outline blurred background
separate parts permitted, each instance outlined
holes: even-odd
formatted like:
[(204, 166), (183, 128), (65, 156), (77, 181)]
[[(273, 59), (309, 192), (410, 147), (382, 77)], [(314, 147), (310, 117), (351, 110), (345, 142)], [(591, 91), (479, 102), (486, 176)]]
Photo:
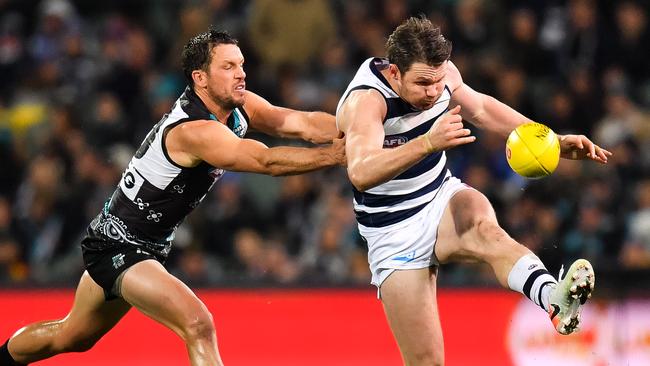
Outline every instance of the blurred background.
[[(83, 270), (79, 242), (89, 222), (115, 188), (125, 165), (152, 125), (165, 114), (186, 85), (179, 65), (182, 45), (212, 24), (237, 36), (246, 59), (247, 87), (276, 104), (298, 109), (334, 112), (338, 99), (362, 61), (370, 56), (384, 56), (383, 45), (391, 31), (408, 16), (423, 14), (439, 25), (453, 44), (452, 58), (467, 84), (498, 99), (560, 133), (583, 133), (615, 154), (607, 166), (563, 160), (553, 176), (536, 182), (517, 177), (506, 164), (503, 138), (476, 131), (478, 142), (448, 152), (452, 172), (490, 197), (503, 227), (515, 238), (537, 253), (552, 273), (580, 256), (593, 262), (598, 274), (597, 296), (611, 302), (645, 295), (650, 281), (650, 56), (649, 5), (647, 1), (541, 0), (514, 1), (460, 0), (258, 0), (246, 1), (116, 0), (112, 1), (52, 0), (0, 0), (0, 286), (4, 288), (73, 288)], [(344, 168), (337, 168), (300, 176), (273, 178), (249, 174), (228, 173), (179, 229), (167, 268), (192, 287), (223, 288), (274, 288), (349, 287), (369, 290), (367, 250), (356, 229), (350, 187)], [(440, 285), (450, 289), (497, 288), (493, 274), (484, 266), (450, 265), (442, 267)], [(293, 143), (263, 136), (250, 135), (271, 145)], [(649, 329), (644, 346), (650, 347)]]

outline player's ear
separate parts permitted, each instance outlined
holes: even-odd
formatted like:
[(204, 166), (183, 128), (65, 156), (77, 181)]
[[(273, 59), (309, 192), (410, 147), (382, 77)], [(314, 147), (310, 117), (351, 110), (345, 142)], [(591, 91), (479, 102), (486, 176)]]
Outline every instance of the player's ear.
[(192, 77), (195, 85), (203, 88), (207, 86), (207, 74), (205, 71), (201, 70), (195, 70), (193, 71), (192, 72)]
[(389, 67), (389, 73), (391, 78), (395, 80), (399, 80), (400, 78), (400, 73), (399, 69), (396, 64), (390, 64)]

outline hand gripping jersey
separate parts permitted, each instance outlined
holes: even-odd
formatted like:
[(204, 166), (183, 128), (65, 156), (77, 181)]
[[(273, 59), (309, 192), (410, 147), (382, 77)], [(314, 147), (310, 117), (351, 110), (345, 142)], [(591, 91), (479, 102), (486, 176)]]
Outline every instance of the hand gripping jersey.
[[(165, 134), (172, 128), (186, 122), (200, 120), (213, 120), (218, 123), (215, 116), (211, 114), (197, 95), (188, 87), (175, 103), (171, 111), (162, 118), (150, 131), (128, 165), (117, 188), (100, 213), (91, 223), (88, 229), (88, 237), (102, 241), (116, 241), (122, 243), (144, 246), (157, 254), (166, 257), (170, 250), (175, 230), (183, 220), (203, 199), (214, 184), (225, 172), (221, 169), (215, 168), (204, 162), (195, 167), (190, 168), (182, 167), (174, 163), (169, 156), (164, 143)], [(240, 138), (244, 136), (248, 127), (248, 118), (242, 108), (237, 108), (232, 113), (226, 125)]]
[[(357, 220), (361, 228), (376, 228), (390, 226), (411, 217), (420, 211), (435, 198), (445, 178), (450, 175), (446, 167), (446, 157), (444, 151), (428, 155), (422, 160), (391, 180), (364, 192), (354, 189), (354, 208)], [(395, 148), (427, 132), (436, 120), (447, 111), (451, 95), (449, 88), (446, 85), (442, 94), (433, 107), (420, 112), (398, 96), (392, 89), (380, 71), (388, 66), (388, 61), (380, 58), (370, 58), (363, 63), (340, 100), (337, 111), (352, 91), (372, 88), (380, 92), (384, 98), (387, 106), (387, 112), (383, 122), (385, 135), (383, 148)]]

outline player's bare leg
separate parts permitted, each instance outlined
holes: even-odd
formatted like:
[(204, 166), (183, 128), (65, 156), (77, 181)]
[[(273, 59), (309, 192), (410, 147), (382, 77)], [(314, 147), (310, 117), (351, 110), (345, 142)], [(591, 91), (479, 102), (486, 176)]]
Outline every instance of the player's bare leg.
[(455, 194), (450, 200), (440, 222), (435, 249), (436, 256), (441, 263), (450, 262), (487, 262), (492, 268), (501, 286), (508, 287), (508, 276), (514, 264), (523, 256), (532, 253), (529, 249), (515, 241), (498, 225), (495, 213), (490, 203), (484, 195), (473, 189), (465, 189)]
[(548, 272), (541, 261), (528, 249), (514, 240), (498, 225), (494, 210), (485, 196), (476, 190), (470, 189), (458, 192), (450, 201), (441, 219), (435, 251), (437, 257), (441, 263), (452, 261), (480, 261), (488, 263), (493, 269), (500, 284), (505, 287), (521, 292), (549, 313), (557, 331), (562, 334), (570, 334), (578, 328), (581, 307), (589, 297), (594, 287), (595, 277), (592, 266), (585, 260), (578, 260), (570, 268), (565, 279), (558, 283)]
[(444, 352), (443, 337), (439, 317), (436, 296), (436, 269), (424, 268), (426, 269), (395, 271), (384, 281), (381, 287), (381, 297), (388, 322), (399, 347), (405, 366), (439, 366), (444, 364)]
[(106, 301), (103, 289), (91, 279), (87, 272), (84, 272), (77, 288), (73, 305), (71, 310), (65, 318), (57, 320), (45, 321), (31, 324), (17, 331), (8, 342), (8, 350), (13, 359), (17, 362), (25, 364), (48, 358), (60, 353), (71, 352), (82, 352), (89, 349), (105, 334), (127, 313), (131, 306), (121, 299)]
[(212, 316), (201, 300), (182, 282), (167, 272), (161, 264), (154, 260), (147, 260), (138, 263), (129, 268), (122, 277), (120, 286), (121, 296), (129, 303), (148, 316), (168, 327), (183, 339), (186, 345), (192, 366), (208, 366), (223, 365), (217, 348), (216, 333)]

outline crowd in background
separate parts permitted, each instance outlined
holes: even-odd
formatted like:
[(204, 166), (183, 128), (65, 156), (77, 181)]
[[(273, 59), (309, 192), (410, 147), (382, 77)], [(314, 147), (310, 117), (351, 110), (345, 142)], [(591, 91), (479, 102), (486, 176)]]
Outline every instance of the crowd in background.
[[(237, 36), (246, 59), (247, 87), (276, 104), (298, 109), (334, 111), (339, 98), (361, 62), (370, 56), (384, 56), (383, 46), (389, 33), (408, 16), (422, 14), (438, 24), (453, 43), (452, 58), (468, 85), (498, 99), (560, 133), (583, 133), (614, 153), (608, 165), (563, 160), (552, 177), (536, 181), (525, 180), (515, 175), (505, 162), (503, 137), (475, 131), (479, 141), (448, 152), (449, 166), (456, 175), (491, 198), (502, 226), (515, 238), (536, 252), (553, 272), (577, 257), (589, 258), (599, 269), (650, 269), (650, 33), (648, 4), (642, 1), (382, 0), (201, 0), (154, 0), (94, 2), (65, 0), (0, 0), (0, 285), (74, 284), (83, 270), (79, 245), (86, 227), (115, 188), (130, 157), (153, 124), (165, 114), (185, 86), (180, 65), (180, 52), (188, 39), (214, 25)], [(344, 285), (369, 283), (366, 246), (356, 230), (349, 182), (342, 167), (304, 175), (278, 178), (228, 172), (178, 230), (168, 265), (170, 272), (194, 285)], [(492, 274), (484, 266), (449, 265), (442, 268), (441, 282), (452, 285), (495, 284)], [(292, 143), (252, 133), (269, 145)]]

